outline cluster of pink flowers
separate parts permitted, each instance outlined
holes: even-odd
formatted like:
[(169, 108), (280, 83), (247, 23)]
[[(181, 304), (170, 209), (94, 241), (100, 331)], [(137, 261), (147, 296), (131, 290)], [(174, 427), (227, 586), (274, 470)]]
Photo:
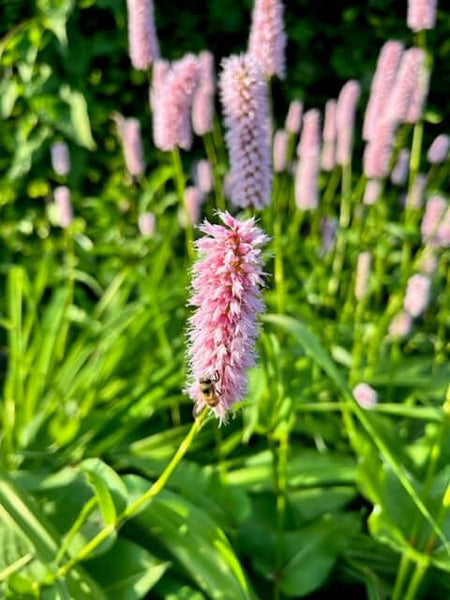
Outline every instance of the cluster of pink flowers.
[(193, 266), (192, 296), (189, 303), (196, 309), (189, 321), (188, 348), (190, 371), (188, 392), (198, 409), (202, 409), (206, 404), (199, 385), (200, 378), (208, 377), (215, 381), (218, 404), (211, 409), (221, 421), (225, 420), (228, 409), (242, 398), (246, 389), (246, 370), (255, 363), (254, 345), (258, 334), (257, 317), (265, 308), (260, 295), (263, 279), (261, 248), (269, 239), (255, 224), (254, 219), (240, 221), (226, 213), (218, 213), (223, 225), (213, 225), (206, 221), (199, 228), (206, 235), (197, 241), (196, 245), (201, 257)]
[(153, 0), (127, 0), (128, 14), (128, 24), (129, 46), (130, 58), (133, 65), (136, 69), (143, 70), (147, 69), (155, 60), (159, 58), (159, 49), (154, 20)]
[(139, 216), (138, 225), (140, 233), (145, 237), (151, 237), (154, 235), (156, 223), (156, 219), (154, 214), (150, 212), (146, 212)]
[(430, 278), (423, 274), (416, 274), (411, 277), (408, 282), (404, 303), (404, 308), (412, 317), (417, 318), (425, 311), (429, 303), (431, 284)]
[(320, 112), (316, 109), (311, 109), (304, 114), (303, 121), (303, 125), (300, 140), (298, 145), (297, 152), (299, 159), (296, 170), (295, 177), (295, 198), (298, 208), (305, 210), (313, 210), (317, 208), (319, 199), (318, 192), (318, 180), (320, 168), (320, 152), (321, 148), (320, 123)]
[(194, 178), (197, 186), (203, 194), (209, 194), (213, 189), (214, 181), (213, 176), (213, 172), (211, 164), (207, 159), (202, 159), (197, 162), (196, 168), (196, 172)]
[(378, 396), (376, 391), (370, 386), (366, 383), (358, 383), (353, 390), (353, 396), (358, 404), (364, 409), (369, 410), (373, 408), (378, 402)]
[(121, 138), (125, 162), (128, 172), (133, 176), (139, 176), (144, 172), (145, 168), (143, 156), (143, 149), (142, 144), (140, 122), (134, 118), (129, 118), (125, 119), (119, 115), (116, 119), (119, 134)]
[(410, 29), (416, 32), (423, 30), (434, 29), (436, 18), (436, 10), (437, 0), (408, 0), (407, 23)]
[(286, 38), (284, 30), (283, 15), (283, 3), (279, 0), (255, 0), (253, 11), (248, 47), (248, 53), (256, 58), (260, 65), (264, 76), (268, 78), (276, 75), (280, 78), (284, 78), (285, 72), (285, 52)]
[(396, 164), (391, 174), (391, 181), (396, 185), (402, 185), (406, 182), (408, 175), (409, 163), (410, 157), (410, 153), (408, 149), (404, 148), (399, 153)]
[(429, 198), (426, 204), (425, 211), (422, 221), (421, 226), (422, 242), (423, 240), (424, 245), (433, 246), (440, 246), (439, 233), (440, 225), (445, 213), (447, 204), (445, 198), (441, 196), (436, 195)]
[(321, 166), (324, 171), (332, 171), (336, 165), (336, 149), (337, 129), (336, 122), (337, 102), (332, 99), (327, 101), (325, 108), (325, 113), (323, 131), (323, 147), (321, 159)]
[(285, 128), (288, 133), (293, 134), (298, 134), (300, 130), (301, 126), (303, 111), (303, 103), (299, 100), (294, 100), (290, 103), (285, 123)]
[(73, 214), (71, 200), (71, 194), (69, 189), (65, 186), (57, 186), (54, 191), (54, 201), (57, 208), (57, 214), (59, 225), (63, 228), (69, 227), (73, 220)]
[(214, 106), (215, 82), (214, 58), (211, 52), (207, 51), (200, 52), (198, 59), (200, 72), (199, 75), (199, 83), (193, 98), (192, 109), (192, 124), (194, 132), (201, 137), (211, 131), (213, 126)]
[(285, 170), (287, 166), (287, 154), (288, 144), (287, 135), (286, 131), (280, 129), (275, 133), (273, 143), (273, 167), (275, 173), (279, 173)]
[(427, 157), (428, 161), (432, 164), (438, 164), (442, 163), (449, 157), (450, 141), (450, 137), (445, 134), (441, 134), (435, 138), (429, 149), (427, 153)]
[(150, 98), (153, 114), (153, 134), (155, 146), (164, 151), (171, 151), (177, 147), (188, 150), (192, 147), (191, 110), (192, 104), (199, 80), (200, 70), (198, 59), (193, 54), (187, 54), (181, 59), (170, 64), (164, 61), (156, 63)]
[(51, 160), (52, 166), (54, 170), (58, 175), (65, 176), (70, 172), (71, 165), (70, 158), (69, 149), (66, 143), (62, 142), (55, 142), (51, 147)]
[(401, 338), (406, 337), (410, 333), (412, 326), (412, 320), (411, 315), (404, 311), (400, 311), (393, 319), (389, 327), (389, 333), (392, 338)]
[(336, 112), (337, 139), (336, 158), (337, 164), (341, 165), (347, 165), (351, 159), (353, 146), (354, 126), (355, 117), (357, 105), (360, 95), (360, 86), (358, 82), (354, 80), (349, 80), (343, 87), (339, 95), (337, 103)]
[(230, 56), (223, 60), (220, 81), (221, 99), (225, 116), (225, 124), (227, 128), (226, 139), (230, 157), (231, 173), (231, 200), (237, 206), (243, 207), (252, 206), (260, 210), (270, 203), (271, 180), (270, 157), (270, 125), (268, 109), (267, 86), (258, 63), (251, 55)]

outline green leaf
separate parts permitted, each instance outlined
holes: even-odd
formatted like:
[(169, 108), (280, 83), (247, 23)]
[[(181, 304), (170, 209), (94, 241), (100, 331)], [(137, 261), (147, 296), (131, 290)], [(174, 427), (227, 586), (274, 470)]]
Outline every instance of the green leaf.
[(90, 150), (94, 150), (96, 145), (92, 135), (86, 100), (81, 92), (71, 89), (67, 84), (63, 84), (60, 89), (60, 97), (70, 106), (70, 115), (72, 126), (72, 134), (75, 141), (82, 146)]
[(164, 562), (151, 555), (148, 551), (132, 541), (119, 538), (113, 547), (101, 556), (89, 561), (87, 568), (92, 575), (102, 586), (109, 600), (138, 600), (145, 597), (151, 588), (158, 582), (169, 566), (170, 562)]
[(123, 512), (127, 504), (127, 491), (125, 485), (115, 471), (99, 459), (94, 458), (84, 460), (81, 464), (81, 470), (87, 474), (88, 481), (94, 490), (106, 525), (111, 525), (115, 523), (117, 514)]
[[(153, 499), (149, 507), (136, 518), (137, 523), (141, 525), (144, 532), (150, 532), (177, 560), (196, 583), (213, 599), (234, 600), (254, 598), (243, 570), (230, 544), (221, 529), (202, 511), (181, 497), (168, 491), (163, 491)], [(127, 476), (123, 479), (133, 499), (148, 490), (148, 481), (135, 476)]]

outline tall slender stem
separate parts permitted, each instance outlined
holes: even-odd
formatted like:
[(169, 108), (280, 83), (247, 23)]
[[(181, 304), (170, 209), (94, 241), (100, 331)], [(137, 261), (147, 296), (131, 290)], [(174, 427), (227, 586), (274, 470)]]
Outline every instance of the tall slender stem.
[(213, 139), (211, 133), (206, 133), (203, 137), (204, 144), (207, 156), (212, 168), (214, 181), (214, 186), (216, 198), (216, 205), (218, 209), (222, 211), (225, 210), (225, 202), (222, 185), (218, 172), (218, 166), (219, 166), (216, 152), (214, 146)]

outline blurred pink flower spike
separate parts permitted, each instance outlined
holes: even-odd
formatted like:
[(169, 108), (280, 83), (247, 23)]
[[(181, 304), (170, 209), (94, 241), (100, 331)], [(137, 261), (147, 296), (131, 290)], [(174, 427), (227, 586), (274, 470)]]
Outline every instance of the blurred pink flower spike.
[(450, 207), (447, 207), (444, 215), (438, 228), (437, 235), (437, 242), (439, 247), (444, 248), (450, 248)]
[(320, 128), (320, 112), (316, 109), (311, 109), (305, 113), (303, 120), (303, 126), (301, 135), (297, 150), (299, 158), (295, 174), (295, 199), (297, 207), (302, 210), (316, 210), (319, 201), (318, 186), (318, 180), (320, 168), (321, 135)]
[(230, 157), (231, 187), (231, 199), (234, 206), (245, 207), (252, 206), (259, 210), (270, 203), (271, 183), (270, 160), (271, 156), (270, 139), (270, 123), (268, 109), (267, 86), (258, 63), (251, 55), (235, 55), (223, 60), (220, 82), (221, 99), (225, 116), (225, 124), (227, 128), (226, 139)]
[(383, 178), (387, 176), (389, 167), (389, 161), (392, 153), (395, 130), (395, 125), (393, 121), (386, 120), (378, 124), (378, 128), (377, 135), (372, 138), (366, 145), (363, 158), (364, 174), (370, 179)]
[[(389, 103), (386, 118), (396, 123), (415, 122), (418, 118), (423, 106), (424, 99), (423, 95), (428, 91), (424, 89), (425, 82), (422, 74), (425, 67), (425, 62), (426, 56), (424, 50), (416, 47), (412, 47), (405, 51), (402, 57), (398, 73), (389, 99)], [(411, 110), (413, 114), (409, 114)]]
[(409, 163), (410, 155), (409, 150), (405, 148), (400, 151), (397, 160), (396, 164), (391, 174), (391, 180), (393, 184), (398, 185), (402, 185), (406, 182), (408, 175)]
[(389, 334), (392, 338), (397, 339), (403, 338), (407, 336), (410, 332), (412, 327), (412, 320), (410, 315), (406, 311), (402, 311), (396, 315), (395, 315), (389, 326)]
[(255, 0), (253, 9), (248, 48), (248, 53), (256, 58), (261, 67), (264, 77), (269, 78), (275, 75), (282, 79), (285, 77), (285, 55), (286, 37), (284, 29), (283, 14), (284, 8), (281, 0)]
[(213, 189), (214, 181), (213, 176), (213, 172), (211, 164), (208, 160), (202, 159), (198, 161), (196, 167), (195, 180), (197, 186), (203, 194), (209, 194)]
[(364, 204), (369, 206), (375, 204), (381, 194), (382, 190), (382, 184), (380, 180), (374, 179), (369, 179), (366, 183), (363, 201)]
[(366, 251), (359, 254), (357, 262), (356, 276), (355, 281), (355, 298), (360, 301), (367, 296), (368, 292), (372, 258), (371, 253)]
[(435, 28), (437, 0), (408, 0), (407, 21), (408, 27), (415, 32), (432, 29)]
[(368, 410), (372, 409), (378, 402), (378, 396), (376, 391), (370, 386), (366, 383), (358, 383), (353, 390), (353, 397), (362, 409)]
[(277, 130), (274, 136), (273, 145), (273, 167), (275, 173), (280, 173), (286, 170), (287, 164), (287, 148), (288, 140), (286, 131), (282, 130)]
[(192, 293), (189, 304), (196, 309), (189, 321), (188, 338), (188, 350), (190, 371), (187, 392), (196, 405), (196, 412), (207, 405), (199, 385), (200, 378), (207, 377), (214, 381), (216, 405), (210, 407), (221, 423), (226, 422), (227, 414), (231, 406), (242, 399), (246, 391), (247, 379), (246, 370), (255, 364), (255, 341), (259, 333), (257, 322), (258, 315), (264, 310), (261, 294), (264, 278), (262, 267), (261, 247), (269, 240), (262, 230), (256, 226), (253, 218), (243, 221), (236, 220), (226, 212), (218, 213), (223, 225), (214, 225), (205, 220), (199, 229), (206, 235), (195, 243), (200, 256), (193, 268)]
[(338, 220), (334, 217), (324, 217), (321, 222), (321, 229), (322, 245), (318, 255), (322, 256), (322, 257), (327, 255), (334, 245), (338, 228)]
[(427, 178), (426, 174), (418, 173), (415, 178), (411, 189), (407, 196), (406, 203), (407, 207), (412, 210), (416, 210), (420, 209), (423, 203), (427, 184)]
[(121, 137), (125, 162), (128, 172), (133, 176), (138, 176), (144, 173), (145, 167), (143, 156), (143, 149), (142, 144), (140, 122), (135, 118), (129, 118), (125, 119), (120, 116), (116, 119), (118, 126), (118, 130)]
[(421, 232), (423, 244), (433, 247), (439, 246), (438, 234), (438, 230), (445, 213), (447, 204), (445, 198), (442, 196), (435, 195), (428, 199), (421, 225)]
[(195, 225), (199, 223), (201, 212), (201, 206), (204, 200), (204, 196), (202, 192), (199, 188), (193, 186), (189, 186), (185, 189), (184, 202), (185, 206), (180, 209), (179, 216), (180, 225), (184, 228), (190, 223), (191, 225)]
[(155, 232), (156, 219), (154, 214), (150, 212), (146, 212), (148, 213), (144, 213), (139, 217), (138, 224), (140, 232), (144, 237), (152, 237)]
[(71, 202), (71, 194), (69, 189), (65, 186), (57, 186), (54, 191), (54, 201), (57, 207), (57, 211), (59, 224), (62, 228), (66, 228), (70, 226), (73, 220), (73, 214)]
[(52, 166), (54, 170), (58, 175), (65, 176), (70, 172), (71, 164), (69, 150), (68, 145), (64, 142), (55, 142), (51, 147), (51, 160)]
[(155, 66), (155, 70), (150, 98), (150, 102), (153, 112), (153, 135), (155, 146), (164, 151), (173, 151), (176, 147), (189, 150), (192, 144), (191, 113), (193, 98), (199, 82), (200, 69), (198, 60), (193, 54), (188, 54), (170, 65), (164, 61), (158, 61)]
[(144, 70), (148, 69), (152, 62), (159, 58), (159, 48), (154, 20), (153, 0), (127, 0), (128, 16), (128, 26), (129, 48), (130, 57), (133, 67), (140, 70)]
[(285, 126), (286, 131), (291, 134), (298, 134), (300, 130), (301, 126), (302, 117), (303, 111), (303, 103), (299, 100), (293, 100), (289, 106), (288, 113), (286, 117)]
[(351, 160), (353, 144), (355, 116), (361, 90), (358, 82), (354, 80), (349, 80), (343, 87), (338, 98), (336, 110), (337, 144), (336, 153), (336, 160), (339, 165), (343, 166), (349, 164)]
[(328, 172), (333, 170), (336, 165), (336, 145), (337, 131), (336, 116), (337, 102), (334, 100), (328, 100), (325, 107), (325, 113), (323, 131), (323, 146), (321, 158), (321, 165), (323, 170)]
[(450, 142), (450, 138), (447, 134), (442, 134), (437, 136), (431, 145), (427, 153), (427, 157), (428, 161), (432, 164), (440, 164), (446, 161), (449, 156)]
[(212, 130), (213, 125), (214, 107), (215, 82), (214, 59), (212, 53), (208, 51), (202, 51), (199, 55), (198, 59), (199, 65), (199, 84), (193, 98), (192, 109), (192, 124), (194, 132), (199, 136), (203, 136)]
[(404, 301), (404, 308), (412, 317), (417, 318), (425, 311), (429, 304), (431, 283), (430, 278), (422, 274), (416, 274), (409, 278)]

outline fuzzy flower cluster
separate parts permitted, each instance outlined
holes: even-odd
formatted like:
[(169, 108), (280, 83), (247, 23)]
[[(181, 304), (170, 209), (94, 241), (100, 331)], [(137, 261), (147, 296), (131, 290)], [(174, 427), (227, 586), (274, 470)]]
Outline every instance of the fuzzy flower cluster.
[(389, 329), (389, 335), (393, 338), (401, 338), (405, 337), (410, 333), (412, 326), (412, 320), (411, 315), (404, 311), (400, 311), (397, 315), (396, 314), (390, 324)]
[(205, 405), (205, 400), (199, 385), (200, 378), (208, 377), (215, 382), (217, 405), (211, 409), (223, 423), (230, 407), (241, 400), (246, 390), (246, 370), (255, 363), (254, 345), (258, 334), (257, 317), (265, 309), (260, 295), (263, 279), (261, 248), (269, 239), (255, 224), (254, 219), (240, 221), (226, 213), (218, 213), (223, 225), (216, 225), (205, 221), (199, 229), (206, 235), (195, 243), (201, 256), (193, 268), (192, 293), (190, 304), (196, 309), (189, 321), (188, 346), (190, 373), (188, 393), (200, 411)]
[(285, 123), (285, 128), (288, 133), (293, 134), (298, 134), (300, 130), (301, 126), (302, 117), (303, 111), (303, 103), (299, 100), (294, 100), (290, 103)]
[(55, 142), (51, 147), (51, 160), (52, 166), (55, 172), (59, 175), (64, 176), (68, 175), (71, 166), (69, 150), (67, 144), (63, 142)]
[(394, 138), (396, 126), (394, 122), (390, 120), (386, 120), (378, 125), (377, 135), (373, 137), (365, 147), (363, 162), (365, 175), (372, 179), (383, 178), (387, 176), (389, 169), (389, 163), (392, 152)]
[(336, 165), (336, 140), (337, 136), (336, 123), (336, 116), (337, 102), (333, 99), (327, 101), (325, 108), (324, 124), (323, 129), (323, 147), (321, 159), (321, 166), (324, 171), (332, 171)]
[(369, 206), (375, 204), (382, 192), (382, 182), (378, 179), (369, 179), (366, 183), (363, 200), (364, 204)]
[(252, 206), (259, 210), (270, 203), (271, 179), (270, 159), (271, 155), (270, 140), (270, 123), (268, 109), (267, 86), (258, 63), (251, 55), (235, 55), (223, 60), (220, 81), (221, 99), (225, 116), (225, 124), (227, 128), (226, 139), (230, 157), (231, 173), (231, 200), (236, 206), (245, 207)]
[(359, 83), (354, 80), (349, 80), (343, 87), (339, 95), (336, 110), (337, 140), (336, 158), (338, 165), (345, 165), (350, 162), (352, 154), (354, 130), (355, 114), (361, 91)]
[(317, 208), (319, 199), (318, 188), (318, 180), (320, 168), (320, 152), (321, 148), (320, 121), (320, 112), (316, 109), (311, 109), (305, 113), (303, 120), (303, 126), (301, 135), (297, 150), (299, 161), (297, 165), (295, 176), (295, 198), (297, 206), (303, 210), (313, 210)]
[(119, 115), (116, 119), (119, 134), (121, 138), (125, 163), (128, 171), (133, 176), (139, 176), (144, 172), (145, 168), (143, 156), (143, 152), (140, 122), (135, 118), (128, 118), (126, 119)]
[(442, 163), (449, 157), (450, 143), (450, 137), (445, 134), (441, 134), (435, 138), (429, 149), (427, 153), (427, 157), (428, 161), (432, 164), (438, 164)]
[(359, 301), (363, 299), (367, 295), (370, 276), (371, 266), (372, 257), (370, 252), (366, 251), (359, 254), (357, 262), (357, 266), (355, 284), (355, 298)]
[(198, 59), (199, 65), (199, 83), (193, 98), (192, 109), (192, 124), (194, 132), (198, 135), (202, 136), (211, 131), (213, 126), (214, 105), (215, 83), (214, 58), (211, 52), (207, 51), (202, 51), (199, 55)]
[(197, 187), (193, 186), (189, 186), (185, 189), (184, 198), (184, 204), (185, 212), (181, 211), (179, 217), (180, 225), (185, 228), (188, 224), (195, 225), (200, 221), (201, 207), (204, 200), (204, 193)]
[(54, 191), (54, 201), (57, 208), (57, 214), (59, 225), (63, 228), (69, 227), (73, 220), (73, 214), (71, 202), (71, 194), (69, 189), (65, 186), (57, 186)]
[(256, 58), (260, 65), (264, 76), (268, 78), (276, 75), (280, 78), (284, 78), (285, 74), (285, 55), (286, 37), (284, 29), (283, 14), (283, 5), (281, 0), (255, 0), (253, 11), (248, 47), (248, 53)]
[(134, 68), (141, 70), (145, 70), (150, 66), (152, 62), (159, 58), (159, 49), (154, 20), (153, 0), (127, 0), (128, 14), (128, 30), (130, 59)]
[(422, 240), (424, 244), (433, 247), (440, 246), (439, 239), (439, 229), (446, 210), (446, 201), (444, 197), (437, 195), (433, 196), (427, 201), (424, 214), (421, 225), (421, 230)]
[(196, 170), (194, 179), (196, 183), (196, 186), (200, 189), (203, 194), (209, 194), (213, 189), (214, 183), (213, 170), (210, 162), (206, 159), (202, 159), (198, 161), (196, 166)]
[(409, 163), (410, 157), (410, 153), (408, 149), (404, 148), (399, 153), (396, 164), (391, 174), (391, 181), (396, 185), (402, 185), (406, 182), (408, 175)]
[(155, 65), (155, 69), (150, 96), (150, 102), (153, 112), (153, 134), (155, 146), (164, 151), (170, 151), (178, 147), (189, 151), (192, 144), (191, 115), (191, 109), (194, 95), (199, 81), (200, 71), (198, 59), (193, 54), (187, 54), (181, 59), (169, 65), (166, 61), (158, 61)]
[(152, 237), (155, 231), (156, 219), (154, 213), (146, 212), (139, 216), (138, 225), (140, 233), (145, 237)]
[(358, 383), (353, 390), (353, 396), (358, 404), (364, 409), (369, 410), (373, 408), (377, 404), (378, 400), (378, 396), (376, 391), (370, 386), (366, 383)]
[(431, 282), (429, 278), (422, 274), (415, 274), (408, 281), (404, 302), (404, 308), (412, 317), (417, 318), (425, 311), (429, 303), (430, 295)]
[(287, 166), (287, 156), (288, 142), (287, 135), (286, 131), (281, 129), (276, 131), (273, 142), (273, 164), (274, 172), (277, 173), (283, 172)]
[(418, 173), (415, 178), (411, 189), (407, 197), (406, 202), (408, 209), (416, 210), (420, 209), (423, 203), (426, 188), (427, 184), (427, 176), (422, 173)]
[(400, 64), (399, 69), (389, 101), (389, 106), (388, 117), (397, 123), (408, 122), (415, 122), (420, 115), (428, 89), (424, 87), (427, 83), (421, 74), (424, 72), (425, 62), (425, 52), (421, 48), (413, 47), (404, 52)]
[(436, 15), (436, 10), (437, 0), (408, 0), (407, 23), (409, 28), (413, 31), (417, 32), (417, 31), (433, 29), (435, 27)]

